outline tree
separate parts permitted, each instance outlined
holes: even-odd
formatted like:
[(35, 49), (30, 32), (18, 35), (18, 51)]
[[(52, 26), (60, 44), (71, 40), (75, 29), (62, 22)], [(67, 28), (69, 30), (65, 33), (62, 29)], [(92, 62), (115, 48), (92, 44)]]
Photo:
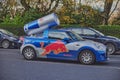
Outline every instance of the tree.
[(119, 7), (117, 14), (117, 15), (112, 23), (112, 24), (119, 25), (120, 25), (120, 9)]
[(47, 14), (52, 12), (56, 10), (56, 9), (59, 5), (60, 0), (33, 0), (35, 1), (31, 0), (20, 0), (20, 1), (22, 5), (25, 9), (25, 11), (27, 11), (31, 8), (34, 8), (38, 10), (38, 12), (45, 13)]
[(73, 20), (73, 18), (75, 11), (75, 4), (73, 0), (63, 0), (61, 1), (62, 7), (60, 8), (61, 9), (56, 12), (58, 15), (60, 19), (61, 23), (68, 24), (75, 23), (76, 22), (74, 18)]
[[(20, 2), (25, 9), (25, 11), (28, 11), (30, 8), (30, 4), (29, 6), (30, 0), (25, 1), (27, 0), (20, 0)], [(27, 2), (28, 2), (28, 3), (27, 4)]]
[(11, 19), (14, 18), (15, 14), (16, 16), (16, 12), (17, 8), (16, 10), (17, 2), (16, 0), (7, 0), (7, 3), (9, 11), (11, 18)]
[(113, 4), (114, 0), (105, 0), (104, 3), (104, 11), (103, 11), (101, 16), (103, 17), (103, 25), (108, 25), (108, 21), (111, 16), (116, 9), (118, 4), (120, 0), (117, 0), (114, 8), (112, 9)]
[[(120, 0), (86, 0), (83, 2), (87, 2), (85, 3), (92, 6), (91, 3), (92, 5), (94, 1), (94, 4), (98, 2), (102, 2), (99, 4), (100, 6), (103, 2), (104, 4), (103, 8), (104, 6), (103, 11), (103, 13), (102, 11), (100, 15), (103, 19), (102, 25), (103, 23), (103, 25), (107, 25), (109, 20), (109, 19), (116, 9), (118, 4), (120, 1)], [(115, 7), (113, 9), (113, 4), (115, 1)], [(103, 6), (101, 6), (101, 7), (102, 7)]]

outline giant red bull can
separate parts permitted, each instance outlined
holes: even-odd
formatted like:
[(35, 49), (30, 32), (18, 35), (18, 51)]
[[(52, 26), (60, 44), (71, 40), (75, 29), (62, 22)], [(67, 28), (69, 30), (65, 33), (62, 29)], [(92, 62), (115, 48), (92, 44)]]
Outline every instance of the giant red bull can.
[(46, 29), (53, 28), (51, 27), (58, 26), (60, 24), (59, 20), (56, 14), (55, 13), (51, 13), (53, 14), (50, 14), (37, 20), (31, 22), (25, 25), (24, 28), (25, 33), (27, 33), (29, 35), (42, 32), (43, 31)]

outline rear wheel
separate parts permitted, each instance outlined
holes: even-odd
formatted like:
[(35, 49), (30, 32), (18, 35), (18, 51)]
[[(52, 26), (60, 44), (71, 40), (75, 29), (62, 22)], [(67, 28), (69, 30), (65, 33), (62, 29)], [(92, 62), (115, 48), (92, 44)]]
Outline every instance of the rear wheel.
[(83, 64), (89, 65), (90, 64), (94, 64), (95, 62), (95, 57), (93, 53), (94, 52), (92, 52), (89, 50), (83, 50), (79, 55), (79, 61)]
[(27, 47), (23, 49), (22, 53), (25, 59), (30, 60), (31, 60), (36, 58), (36, 54), (34, 49), (30, 47)]
[(110, 55), (115, 53), (115, 46), (111, 43), (107, 43), (106, 45), (108, 52), (106, 52)]
[(2, 40), (2, 48), (5, 48), (6, 49), (10, 47), (10, 42), (8, 40), (4, 40), (3, 42)]

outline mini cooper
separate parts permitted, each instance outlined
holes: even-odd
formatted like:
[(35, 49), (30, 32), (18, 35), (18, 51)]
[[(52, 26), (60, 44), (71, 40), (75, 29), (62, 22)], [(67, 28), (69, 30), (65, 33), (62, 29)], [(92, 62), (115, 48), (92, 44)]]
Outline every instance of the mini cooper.
[(96, 62), (102, 62), (107, 60), (107, 55), (106, 46), (100, 43), (88, 40), (86, 40), (82, 39), (79, 35), (75, 33), (70, 31), (60, 30), (44, 30), (43, 33), (36, 34), (32, 36), (25, 37), (22, 45), (20, 50), (22, 55), (23, 55), (25, 59), (30, 60), (32, 60), (36, 58), (51, 58), (65, 60), (73, 60), (81, 62), (83, 64), (94, 64)]

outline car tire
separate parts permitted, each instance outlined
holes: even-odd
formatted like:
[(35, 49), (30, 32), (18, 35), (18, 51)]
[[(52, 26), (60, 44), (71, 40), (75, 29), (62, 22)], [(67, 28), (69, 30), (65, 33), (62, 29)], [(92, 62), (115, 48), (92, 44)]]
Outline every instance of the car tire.
[(107, 43), (106, 45), (107, 49), (108, 53), (107, 51), (108, 55), (111, 55), (115, 53), (115, 45), (111, 43)]
[(26, 60), (32, 60), (36, 58), (36, 54), (35, 50), (31, 47), (25, 47), (22, 52), (23, 55)]
[(10, 42), (7, 40), (3, 40), (1, 44), (2, 48), (6, 49), (10, 47)]
[(88, 50), (84, 50), (80, 52), (79, 57), (80, 58), (78, 58), (80, 63), (87, 65), (90, 65), (95, 63), (95, 57), (92, 51)]

